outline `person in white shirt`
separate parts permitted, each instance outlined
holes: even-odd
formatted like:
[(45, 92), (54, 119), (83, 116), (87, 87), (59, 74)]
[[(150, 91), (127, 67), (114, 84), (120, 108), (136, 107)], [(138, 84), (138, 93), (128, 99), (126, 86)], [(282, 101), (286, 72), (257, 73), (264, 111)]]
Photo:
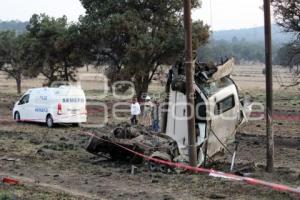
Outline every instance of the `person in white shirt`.
[(132, 125), (136, 125), (138, 123), (137, 116), (138, 118), (138, 114), (139, 116), (141, 112), (139, 103), (137, 101), (135, 97), (132, 101), (131, 108), (131, 123)]

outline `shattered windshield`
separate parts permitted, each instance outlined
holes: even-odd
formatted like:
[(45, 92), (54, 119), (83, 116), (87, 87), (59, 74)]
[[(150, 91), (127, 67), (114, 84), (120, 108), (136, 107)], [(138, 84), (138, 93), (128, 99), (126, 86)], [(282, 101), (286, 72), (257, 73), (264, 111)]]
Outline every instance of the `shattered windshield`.
[(234, 83), (232, 81), (231, 79), (227, 77), (224, 77), (216, 81), (209, 83), (197, 83), (197, 86), (203, 91), (205, 95), (209, 97), (215, 94), (222, 89)]

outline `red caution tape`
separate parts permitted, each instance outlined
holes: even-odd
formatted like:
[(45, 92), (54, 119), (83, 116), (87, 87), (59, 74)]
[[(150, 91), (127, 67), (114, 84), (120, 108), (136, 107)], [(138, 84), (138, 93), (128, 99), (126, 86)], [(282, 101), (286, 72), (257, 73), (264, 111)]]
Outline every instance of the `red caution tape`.
[[(273, 118), (274, 120), (291, 121), (300, 121), (300, 115), (298, 114), (287, 114), (273, 113)], [(263, 112), (251, 112), (251, 117), (258, 117), (263, 116), (265, 119), (265, 113)]]
[(12, 185), (16, 185), (19, 184), (19, 181), (15, 179), (7, 177), (3, 178), (2, 182), (5, 183)]
[(228, 180), (237, 181), (241, 181), (248, 184), (253, 185), (257, 185), (267, 187), (273, 190), (279, 191), (282, 192), (287, 192), (296, 194), (300, 196), (300, 190), (295, 188), (284, 185), (269, 182), (253, 178), (246, 177), (240, 176), (234, 174), (226, 173), (219, 171), (198, 167), (194, 167), (181, 163), (177, 163), (158, 159), (147, 156), (138, 152), (132, 150), (119, 144), (113, 142), (99, 137), (92, 133), (86, 132), (81, 132), (85, 135), (88, 135), (96, 138), (105, 142), (107, 142), (117, 146), (125, 150), (143, 158), (148, 161), (150, 160), (159, 163), (167, 165), (171, 167), (173, 167), (188, 170), (194, 172), (202, 173), (207, 174), (212, 177), (228, 179)]

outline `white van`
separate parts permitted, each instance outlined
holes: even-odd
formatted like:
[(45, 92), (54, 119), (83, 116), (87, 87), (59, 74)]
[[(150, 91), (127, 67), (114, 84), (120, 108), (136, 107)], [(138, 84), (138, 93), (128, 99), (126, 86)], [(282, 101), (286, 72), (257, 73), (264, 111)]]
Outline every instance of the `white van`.
[(15, 103), (13, 111), (13, 117), (16, 121), (41, 122), (45, 122), (48, 127), (53, 127), (54, 124), (61, 123), (66, 123), (77, 124), (87, 122), (86, 100), (84, 92), (80, 87), (70, 86), (61, 86), (57, 88), (43, 88), (29, 89), (22, 97), (19, 101)]

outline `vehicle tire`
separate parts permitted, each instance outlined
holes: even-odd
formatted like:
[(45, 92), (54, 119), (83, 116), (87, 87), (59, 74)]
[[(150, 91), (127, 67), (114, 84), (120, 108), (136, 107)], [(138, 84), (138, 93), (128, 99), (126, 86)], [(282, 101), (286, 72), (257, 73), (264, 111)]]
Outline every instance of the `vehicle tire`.
[(98, 152), (97, 146), (102, 144), (102, 141), (97, 138), (93, 136), (91, 136), (86, 146), (85, 145), (85, 150), (89, 152), (90, 153), (95, 154), (93, 155), (98, 155), (99, 151)]
[(50, 128), (54, 127), (54, 122), (52, 117), (49, 113), (49, 115), (47, 115), (46, 120), (47, 127)]
[(158, 167), (159, 171), (162, 173), (167, 174), (169, 170), (169, 167), (168, 166), (164, 164), (160, 164)]
[(156, 162), (152, 161), (149, 161), (148, 163), (148, 167), (151, 172), (155, 172), (159, 171), (159, 166)]
[(72, 123), (72, 127), (79, 127), (80, 125), (80, 123)]
[(17, 112), (15, 112), (14, 119), (18, 122), (20, 122), (21, 118), (20, 119), (20, 114), (17, 110)]

